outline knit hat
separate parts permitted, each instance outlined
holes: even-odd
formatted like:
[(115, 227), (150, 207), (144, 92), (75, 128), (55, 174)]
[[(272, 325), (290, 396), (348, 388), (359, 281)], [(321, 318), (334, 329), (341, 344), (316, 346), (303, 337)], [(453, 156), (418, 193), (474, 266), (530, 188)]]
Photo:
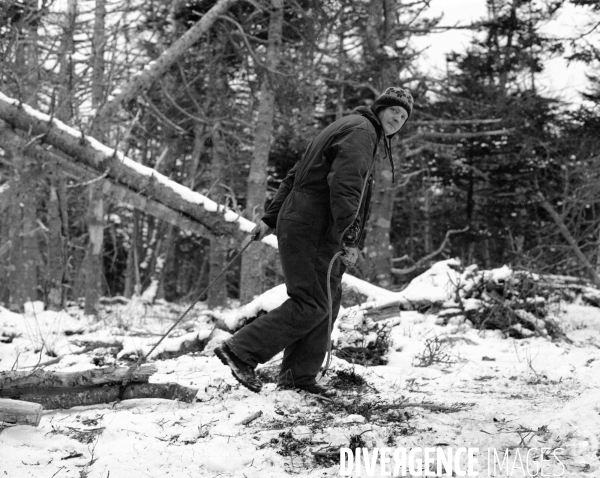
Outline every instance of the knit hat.
[(413, 107), (413, 96), (407, 91), (399, 87), (388, 87), (375, 101), (371, 107), (371, 110), (376, 114), (383, 108), (393, 106), (399, 106), (404, 108), (408, 114), (407, 121), (411, 114)]

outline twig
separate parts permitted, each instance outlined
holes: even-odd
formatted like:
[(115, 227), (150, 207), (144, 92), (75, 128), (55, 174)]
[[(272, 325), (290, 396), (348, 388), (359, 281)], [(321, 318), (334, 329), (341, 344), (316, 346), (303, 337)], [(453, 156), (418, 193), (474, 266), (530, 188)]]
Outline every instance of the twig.
[(432, 259), (439, 254), (444, 250), (449, 240), (451, 235), (467, 232), (470, 226), (465, 226), (467, 227), (457, 230), (451, 229), (446, 232), (444, 239), (438, 249), (418, 260), (415, 264), (410, 267), (401, 269), (397, 268), (392, 268), (391, 270), (392, 274), (399, 275), (403, 275), (411, 273), (423, 264)]
[(249, 424), (258, 418), (263, 414), (262, 410), (259, 411), (249, 416), (238, 423), (240, 425), (247, 425)]
[(325, 447), (325, 449), (320, 449), (312, 452), (313, 455), (316, 456), (330, 458), (339, 457), (340, 452), (339, 448), (335, 448), (330, 446), (331, 447)]
[(327, 397), (325, 397), (321, 395), (312, 393), (305, 391), (304, 392), (305, 394), (322, 400), (327, 401), (331, 403), (335, 403), (335, 401)]

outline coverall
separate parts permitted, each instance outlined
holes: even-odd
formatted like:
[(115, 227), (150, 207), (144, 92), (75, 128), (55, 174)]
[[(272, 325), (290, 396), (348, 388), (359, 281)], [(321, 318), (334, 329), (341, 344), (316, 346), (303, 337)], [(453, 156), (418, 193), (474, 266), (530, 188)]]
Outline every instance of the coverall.
[[(378, 119), (368, 107), (358, 107), (353, 113), (334, 122), (319, 133), (308, 147), (302, 159), (289, 171), (261, 220), (274, 230), (277, 236), (284, 278), (289, 298), (283, 304), (245, 326), (226, 342), (232, 351), (242, 360), (254, 367), (259, 363), (265, 363), (282, 350), (284, 355), (279, 377), (280, 385), (303, 386), (314, 384), (327, 351), (328, 329), (327, 271), (332, 258), (341, 248), (342, 241), (357, 244), (365, 224), (372, 185), (372, 171), (378, 143), (384, 131)], [(339, 311), (342, 291), (341, 280), (345, 267), (340, 260), (335, 260), (331, 275), (331, 289), (334, 321)]]

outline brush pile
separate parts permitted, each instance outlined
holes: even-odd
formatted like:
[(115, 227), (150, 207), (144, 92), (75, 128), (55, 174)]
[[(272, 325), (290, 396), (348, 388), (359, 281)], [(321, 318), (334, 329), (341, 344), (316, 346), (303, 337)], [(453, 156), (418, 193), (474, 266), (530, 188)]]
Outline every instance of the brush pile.
[(518, 339), (539, 336), (554, 340), (567, 340), (555, 318), (560, 308), (560, 304), (565, 302), (579, 302), (600, 307), (600, 291), (580, 279), (568, 277), (547, 275), (543, 276), (522, 270), (513, 270), (507, 266), (491, 270), (481, 270), (475, 264), (464, 268), (457, 259), (435, 263), (432, 268), (416, 278), (392, 299), (370, 302), (343, 309), (338, 318), (339, 334), (335, 337), (339, 355), (348, 360), (348, 355), (364, 355), (357, 363), (376, 365), (380, 359), (372, 357), (375, 353), (379, 358), (386, 348), (392, 327), (402, 324), (403, 316), (415, 312), (435, 317), (435, 324), (501, 331), (504, 336)]

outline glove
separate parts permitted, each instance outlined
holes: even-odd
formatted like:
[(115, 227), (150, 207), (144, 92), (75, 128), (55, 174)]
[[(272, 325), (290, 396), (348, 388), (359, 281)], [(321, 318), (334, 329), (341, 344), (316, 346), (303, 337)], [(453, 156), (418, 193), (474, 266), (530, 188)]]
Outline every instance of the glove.
[(273, 229), (268, 226), (265, 223), (261, 222), (251, 231), (251, 240), (255, 241), (259, 241), (261, 240), (266, 236), (272, 233)]
[(351, 245), (342, 244), (342, 250), (343, 252), (340, 258), (342, 262), (347, 268), (351, 268), (355, 265), (358, 258), (358, 248)]
[(359, 222), (355, 221), (346, 229), (342, 238), (342, 243), (350, 247), (357, 243), (359, 238), (360, 226)]

